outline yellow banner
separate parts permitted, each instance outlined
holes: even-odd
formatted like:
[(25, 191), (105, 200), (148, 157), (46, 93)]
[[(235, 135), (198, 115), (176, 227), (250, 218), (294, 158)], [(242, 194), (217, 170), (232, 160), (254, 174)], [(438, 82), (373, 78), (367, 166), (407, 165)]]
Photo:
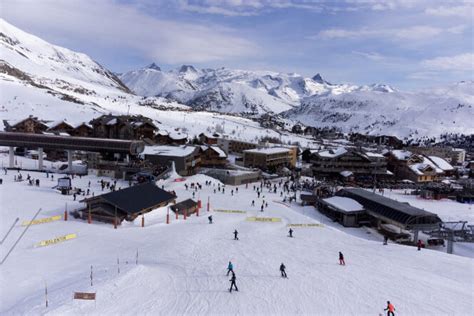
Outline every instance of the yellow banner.
[(47, 246), (50, 245), (55, 244), (66, 241), (72, 239), (76, 238), (78, 236), (75, 234), (67, 234), (69, 235), (62, 236), (47, 240), (44, 240), (36, 244), (37, 247)]
[(312, 223), (308, 224), (288, 224), (287, 227), (324, 227), (324, 225), (319, 223)]
[(235, 210), (227, 210), (221, 209), (217, 209), (213, 211), (216, 211), (214, 212), (230, 213), (236, 213), (245, 214), (246, 212), (247, 211)]
[(247, 217), (247, 221), (260, 222), (281, 222), (281, 218), (273, 218), (255, 217)]
[(60, 215), (56, 215), (58, 216), (54, 216), (46, 218), (39, 219), (32, 221), (24, 221), (22, 224), (22, 226), (27, 226), (31, 224), (32, 225), (47, 223), (54, 221), (60, 220), (63, 217)]

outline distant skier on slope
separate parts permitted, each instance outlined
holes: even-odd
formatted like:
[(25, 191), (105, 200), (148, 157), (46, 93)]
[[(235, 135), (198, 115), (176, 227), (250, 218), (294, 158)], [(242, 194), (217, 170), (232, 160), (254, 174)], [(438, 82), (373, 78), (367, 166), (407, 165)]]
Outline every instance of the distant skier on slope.
[(236, 230), (234, 230), (234, 240), (239, 240), (238, 235), (238, 231)]
[(281, 262), (280, 269), (281, 275), (283, 278), (287, 278), (287, 277), (286, 270), (285, 272), (286, 266), (282, 263)]
[(233, 274), (233, 263), (232, 265), (231, 261), (229, 261), (228, 266), (227, 277), (231, 271)]
[(236, 281), (236, 277), (234, 272), (232, 272), (232, 276), (230, 280), (229, 281), (231, 282), (231, 286), (230, 287), (229, 292), (232, 292), (233, 287), (235, 287), (235, 290), (238, 291), (238, 289), (235, 282)]
[(289, 237), (291, 237), (292, 239), (293, 235), (293, 231), (290, 227), (289, 233)]
[(212, 224), (213, 223), (213, 219), (211, 214), (209, 217), (208, 215), (209, 224)]
[(341, 251), (340, 253), (339, 251), (339, 257), (340, 265), (345, 265), (344, 256)]
[(393, 305), (393, 304), (390, 303), (390, 301), (387, 301), (387, 308), (383, 309), (386, 311), (387, 311), (387, 316), (392, 316), (396, 315), (394, 313), (395, 309)]
[(418, 239), (417, 246), (418, 251), (420, 251), (422, 246), (422, 242), (423, 241), (419, 240)]

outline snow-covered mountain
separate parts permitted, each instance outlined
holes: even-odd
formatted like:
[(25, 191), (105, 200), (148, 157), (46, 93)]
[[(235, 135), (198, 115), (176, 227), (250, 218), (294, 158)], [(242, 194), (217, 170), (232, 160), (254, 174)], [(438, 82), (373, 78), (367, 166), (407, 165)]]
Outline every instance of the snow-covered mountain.
[(302, 105), (284, 113), (284, 117), (299, 121), (307, 125), (316, 126), (335, 126), (346, 132), (358, 132), (370, 134), (385, 134), (405, 137), (436, 136), (446, 132), (472, 134), (474, 130), (472, 119), (474, 115), (474, 82), (466, 81), (439, 88), (429, 89), (422, 92), (400, 92), (384, 86), (374, 86), (369, 90), (359, 90), (337, 95), (315, 96), (303, 100)]

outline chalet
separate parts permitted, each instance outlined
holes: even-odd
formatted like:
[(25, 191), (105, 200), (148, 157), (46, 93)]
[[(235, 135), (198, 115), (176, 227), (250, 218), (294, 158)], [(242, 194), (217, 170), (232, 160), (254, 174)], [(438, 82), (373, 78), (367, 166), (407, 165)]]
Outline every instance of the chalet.
[(220, 134), (216, 133), (210, 134), (212, 133), (202, 133), (198, 135), (199, 141), (204, 144), (211, 145), (217, 145), (218, 139), (220, 136)]
[(47, 123), (48, 127), (49, 128), (45, 132), (56, 134), (54, 135), (58, 135), (61, 133), (66, 133), (71, 136), (71, 132), (75, 129), (72, 125), (68, 123), (64, 120), (61, 121), (57, 121), (49, 123)]
[(394, 150), (386, 154), (388, 166), (389, 170), (393, 172), (398, 179), (407, 179), (417, 183), (436, 181), (440, 175), (443, 175), (443, 171), (427, 158), (421, 155), (413, 154), (412, 152), (404, 150)]
[(163, 130), (159, 130), (156, 134), (154, 138), (154, 139), (157, 144), (166, 145), (170, 145), (172, 142), (171, 137), (170, 139), (169, 134), (167, 131)]
[(202, 145), (198, 148), (200, 148), (200, 153), (201, 165), (204, 166), (224, 166), (227, 162), (227, 155), (220, 147), (216, 146), (210, 146)]
[(120, 224), (123, 220), (132, 221), (141, 215), (151, 211), (154, 209), (165, 206), (169, 203), (174, 202), (176, 198), (175, 194), (166, 191), (159, 188), (154, 183), (145, 183), (120, 190), (85, 199), (80, 202), (86, 203), (86, 207), (72, 214), (83, 219), (88, 219), (90, 213), (90, 219), (104, 222)]
[(178, 146), (161, 145), (157, 146), (146, 146), (143, 153), (145, 160), (146, 160), (153, 164), (161, 166), (165, 165), (170, 166), (174, 161), (175, 168), (177, 173), (183, 176), (195, 174), (200, 166), (201, 161), (199, 153), (200, 149), (194, 146), (188, 146), (184, 145)]
[(10, 132), (35, 133), (38, 134), (42, 133), (48, 129), (49, 127), (44, 121), (40, 120), (36, 117), (30, 116), (24, 119), (18, 121), (4, 120), (5, 131)]
[(182, 215), (186, 214), (188, 216), (197, 212), (198, 208), (198, 203), (195, 201), (191, 199), (187, 199), (185, 200), (180, 202), (169, 207), (175, 213)]
[(384, 156), (380, 154), (369, 152), (365, 152), (354, 149), (347, 149), (343, 147), (338, 147), (340, 148), (318, 151), (311, 154), (310, 159), (314, 176), (315, 175), (334, 176), (342, 176), (353, 175), (356, 177), (359, 175), (371, 175), (384, 176), (388, 175), (386, 161)]
[(224, 138), (219, 138), (217, 142), (218, 146), (219, 146), (227, 153), (233, 153), (242, 154), (244, 150), (254, 149), (260, 147), (258, 144), (241, 140), (236, 140)]
[(118, 116), (108, 114), (110, 115), (103, 115), (94, 119), (89, 122), (93, 129), (93, 136), (101, 138), (126, 139), (145, 139), (143, 138), (153, 139), (155, 133), (158, 129), (153, 123), (151, 119), (141, 116), (134, 116), (122, 115)]
[(177, 132), (173, 133), (169, 133), (169, 135), (168, 135), (172, 145), (183, 145), (187, 143), (188, 141), (188, 136), (185, 134)]
[(93, 134), (93, 129), (91, 125), (85, 122), (82, 122), (74, 126), (73, 130), (69, 133), (73, 136), (84, 137), (91, 137)]
[(290, 148), (278, 147), (271, 147), (269, 148), (263, 148), (244, 150), (243, 153), (243, 162), (245, 167), (256, 167), (265, 170), (275, 170), (282, 167), (294, 167), (293, 160), (294, 150)]
[(361, 204), (354, 200), (350, 198), (338, 196), (335, 196), (327, 198), (318, 200), (317, 205), (318, 210), (332, 219), (346, 227), (358, 227), (360, 222), (367, 219), (367, 216), (365, 212), (364, 208)]

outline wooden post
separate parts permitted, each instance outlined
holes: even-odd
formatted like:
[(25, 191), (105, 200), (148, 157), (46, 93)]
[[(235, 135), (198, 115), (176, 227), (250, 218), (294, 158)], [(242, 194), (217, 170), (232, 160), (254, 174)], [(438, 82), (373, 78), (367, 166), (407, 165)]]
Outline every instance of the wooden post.
[(136, 265), (138, 265), (138, 250), (137, 248), (136, 257)]
[(211, 211), (210, 210), (210, 197), (208, 196), (207, 208), (207, 212)]
[(91, 204), (89, 204), (88, 215), (88, 224), (91, 224), (92, 221), (91, 216)]
[(117, 256), (117, 267), (118, 271), (117, 269), (118, 273), (119, 275), (120, 273), (120, 267), (119, 263), (119, 259)]
[(144, 219), (144, 214), (142, 214), (141, 227), (144, 227), (145, 220)]
[(178, 210), (176, 207), (175, 210), (176, 220), (178, 220)]
[(67, 202), (65, 205), (64, 220), (65, 221), (67, 221)]
[(184, 220), (188, 219), (187, 218), (187, 211), (188, 210), (184, 209)]
[(93, 285), (93, 266), (91, 265), (90, 277), (91, 285), (92, 287)]
[(198, 206), (196, 210), (196, 216), (199, 216), (200, 204), (201, 201), (199, 200)]
[(166, 224), (169, 224), (170, 222), (170, 220), (169, 207), (167, 209)]

